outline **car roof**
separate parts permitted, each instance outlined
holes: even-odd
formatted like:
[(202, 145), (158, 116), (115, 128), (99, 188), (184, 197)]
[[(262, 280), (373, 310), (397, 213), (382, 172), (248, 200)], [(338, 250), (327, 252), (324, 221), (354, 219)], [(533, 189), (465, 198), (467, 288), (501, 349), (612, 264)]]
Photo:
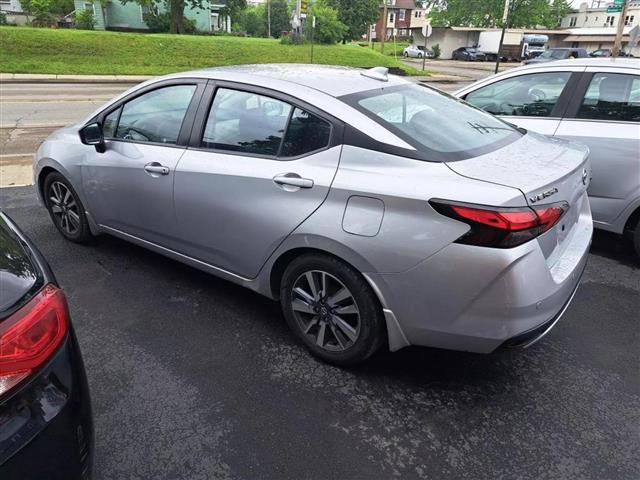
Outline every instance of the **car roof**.
[(215, 80), (224, 80), (256, 85), (286, 91), (283, 87), (288, 83), (292, 88), (299, 86), (310, 88), (334, 97), (338, 97), (349, 94), (373, 89), (410, 83), (409, 81), (394, 75), (388, 75), (387, 81), (379, 80), (362, 75), (366, 70), (357, 68), (322, 65), (298, 64), (255, 64), (251, 65), (243, 65), (219, 67), (176, 74), (170, 77), (197, 77)]
[(576, 67), (615, 67), (635, 69), (640, 69), (640, 59), (625, 57), (603, 57), (597, 58), (587, 57), (585, 58), (581, 58), (565, 60), (559, 60), (550, 62), (530, 64), (501, 72), (500, 75), (514, 71), (531, 70), (543, 68), (556, 67), (563, 67), (567, 66)]

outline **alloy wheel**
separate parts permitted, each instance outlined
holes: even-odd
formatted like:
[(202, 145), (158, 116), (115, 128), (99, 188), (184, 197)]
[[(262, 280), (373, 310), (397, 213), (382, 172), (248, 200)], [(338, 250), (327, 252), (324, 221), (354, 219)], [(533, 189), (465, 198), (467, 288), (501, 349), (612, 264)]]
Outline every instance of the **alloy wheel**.
[(357, 341), (360, 334), (361, 326), (360, 312), (353, 296), (347, 287), (338, 279), (329, 273), (319, 270), (312, 270), (301, 274), (293, 284), (291, 299), (291, 306), (295, 318), (302, 332), (319, 347), (329, 351), (343, 351), (348, 349)]
[(60, 226), (64, 232), (70, 235), (74, 235), (79, 231), (81, 223), (80, 214), (76, 200), (73, 194), (68, 186), (61, 182), (56, 181), (51, 184), (49, 191), (49, 199), (51, 211), (56, 218)]

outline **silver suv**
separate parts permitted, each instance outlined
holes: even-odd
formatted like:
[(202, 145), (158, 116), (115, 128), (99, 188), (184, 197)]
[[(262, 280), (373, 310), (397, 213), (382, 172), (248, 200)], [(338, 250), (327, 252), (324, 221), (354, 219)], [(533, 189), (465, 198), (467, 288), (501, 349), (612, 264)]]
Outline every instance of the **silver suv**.
[(564, 61), (514, 69), (483, 80), (458, 91), (456, 95), (475, 106), (529, 130), (586, 144), (590, 150), (590, 156), (593, 167), (593, 179), (589, 188), (589, 193), (595, 227), (620, 234), (626, 233), (633, 241), (637, 255), (640, 256), (640, 59), (606, 58)]
[(545, 334), (562, 315), (577, 288), (591, 240), (592, 222), (586, 191), (591, 175), (586, 148), (519, 129), (436, 90), (387, 75), (386, 69), (361, 70), (299, 65), (254, 65), (184, 73), (151, 80), (114, 99), (81, 123), (55, 132), (38, 150), (33, 167), (38, 191), (56, 227), (69, 241), (84, 242), (101, 233), (114, 235), (279, 300), (289, 326), (312, 353), (332, 363), (347, 365), (364, 360), (383, 345), (394, 351), (412, 344), (489, 353), (502, 346), (527, 346)]

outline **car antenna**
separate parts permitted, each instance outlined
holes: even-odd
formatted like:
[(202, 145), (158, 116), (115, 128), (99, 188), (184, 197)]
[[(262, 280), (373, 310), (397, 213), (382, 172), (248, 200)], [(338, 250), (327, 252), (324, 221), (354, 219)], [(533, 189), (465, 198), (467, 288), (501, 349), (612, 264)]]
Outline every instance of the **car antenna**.
[(360, 74), (366, 77), (381, 81), (388, 82), (388, 73), (389, 69), (385, 67), (375, 67), (364, 71)]

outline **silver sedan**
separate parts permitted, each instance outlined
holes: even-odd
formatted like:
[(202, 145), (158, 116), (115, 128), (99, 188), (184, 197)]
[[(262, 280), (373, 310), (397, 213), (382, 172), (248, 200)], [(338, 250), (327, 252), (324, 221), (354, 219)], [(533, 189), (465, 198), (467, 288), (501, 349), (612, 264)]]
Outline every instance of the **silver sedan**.
[(78, 124), (57, 131), (41, 145), (33, 162), (38, 192), (57, 230), (70, 241), (83, 242), (108, 233), (241, 285), (280, 302), (286, 321), (299, 340), (315, 355), (334, 364), (349, 365), (362, 361), (382, 347), (395, 351), (411, 344), (488, 353), (502, 347), (526, 346), (542, 337), (561, 317), (578, 286), (592, 237), (592, 220), (586, 191), (591, 175), (586, 147), (517, 129), (487, 113), (474, 109), (443, 93), (388, 74), (384, 67), (369, 70), (297, 65), (252, 65), (191, 72), (153, 79), (117, 97)]
[(433, 58), (434, 56), (432, 51), (424, 48), (424, 46), (410, 45), (403, 50), (403, 56), (411, 58)]
[(490, 77), (460, 90), (455, 95), (472, 104), (529, 130), (586, 144), (590, 149), (594, 175), (589, 192), (595, 227), (620, 234), (626, 234), (633, 243), (638, 256), (640, 256), (640, 61), (636, 59), (618, 58), (578, 59), (518, 68)]

